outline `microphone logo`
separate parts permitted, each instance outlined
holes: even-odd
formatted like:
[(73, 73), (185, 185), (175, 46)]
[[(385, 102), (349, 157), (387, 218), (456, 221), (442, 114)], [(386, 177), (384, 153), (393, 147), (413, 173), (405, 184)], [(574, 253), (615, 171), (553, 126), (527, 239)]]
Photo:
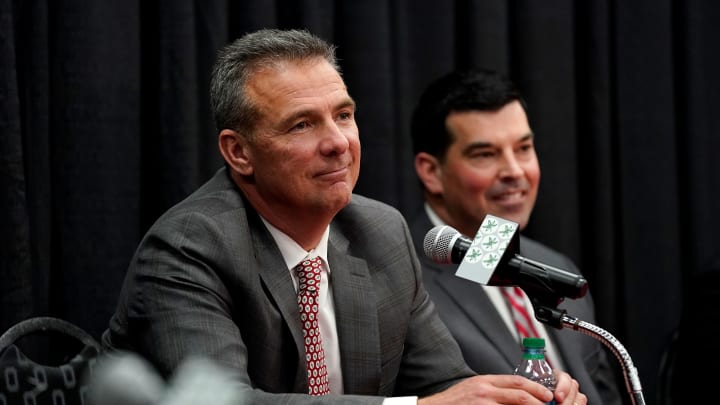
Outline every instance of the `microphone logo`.
[[(457, 276), (486, 285), (489, 285), (498, 266), (508, 260), (517, 249), (518, 243), (518, 224), (492, 215), (487, 215), (478, 230), (469, 248), (456, 272)], [(497, 279), (499, 275), (495, 274), (493, 285), (502, 281)]]

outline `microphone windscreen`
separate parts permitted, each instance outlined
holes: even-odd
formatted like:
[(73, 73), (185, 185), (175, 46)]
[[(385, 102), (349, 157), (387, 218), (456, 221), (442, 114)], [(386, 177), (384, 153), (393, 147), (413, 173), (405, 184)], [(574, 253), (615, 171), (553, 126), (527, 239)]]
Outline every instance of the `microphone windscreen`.
[(423, 249), (426, 256), (435, 262), (445, 264), (452, 264), (452, 247), (454, 243), (460, 235), (458, 231), (452, 227), (445, 225), (440, 226), (437, 226), (428, 231), (424, 239), (423, 245)]

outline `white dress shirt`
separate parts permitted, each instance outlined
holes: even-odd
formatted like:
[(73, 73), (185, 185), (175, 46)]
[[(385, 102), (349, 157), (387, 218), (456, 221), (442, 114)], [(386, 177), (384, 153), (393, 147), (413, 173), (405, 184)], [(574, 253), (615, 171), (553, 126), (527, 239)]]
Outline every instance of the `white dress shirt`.
[[(304, 260), (318, 257), (322, 258), (322, 266), (320, 292), (318, 299), (319, 311), (319, 326), (323, 349), (325, 353), (325, 359), (331, 395), (340, 395), (344, 393), (341, 362), (334, 307), (334, 303), (328, 276), (331, 271), (328, 264), (327, 255), (327, 249), (329, 233), (329, 226), (325, 231), (318, 245), (310, 251), (305, 250), (291, 238), (261, 217), (277, 244), (292, 278), (296, 292), (298, 288), (298, 278), (294, 268)], [(383, 405), (417, 405), (417, 397), (396, 397), (384, 399)]]

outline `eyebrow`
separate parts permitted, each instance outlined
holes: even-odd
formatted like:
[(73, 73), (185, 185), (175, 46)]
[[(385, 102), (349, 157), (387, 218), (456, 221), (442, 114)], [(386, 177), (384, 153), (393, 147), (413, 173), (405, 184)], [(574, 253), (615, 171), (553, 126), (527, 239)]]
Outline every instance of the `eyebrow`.
[(523, 142), (534, 139), (534, 134), (535, 133), (531, 132), (518, 139), (517, 142)]
[[(316, 109), (302, 109), (293, 113), (281, 121), (281, 126), (288, 126), (294, 121), (302, 117), (306, 116), (310, 116), (315, 114)], [(356, 103), (352, 98), (348, 96), (348, 97), (339, 102), (334, 106), (334, 110), (337, 110), (349, 107), (351, 107), (356, 111)]]
[[(489, 142), (485, 142), (479, 141), (481, 142), (474, 142), (468, 145), (466, 149), (491, 147), (494, 145), (493, 144)], [(531, 132), (527, 134), (516, 140), (515, 142), (519, 142), (521, 143), (530, 140), (534, 138), (534, 133)]]
[(352, 107), (356, 111), (357, 107), (356, 103), (352, 97), (348, 96), (345, 100), (339, 103), (336, 107), (336, 109), (340, 109), (348, 107)]

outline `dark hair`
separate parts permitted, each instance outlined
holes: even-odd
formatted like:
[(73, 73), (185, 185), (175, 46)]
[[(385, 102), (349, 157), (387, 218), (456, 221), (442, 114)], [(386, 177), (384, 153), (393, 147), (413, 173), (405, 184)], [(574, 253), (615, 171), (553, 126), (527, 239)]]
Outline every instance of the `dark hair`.
[(447, 117), (451, 112), (474, 111), (494, 111), (516, 100), (520, 102), (525, 110), (526, 105), (515, 85), (509, 78), (497, 72), (480, 68), (454, 71), (435, 80), (428, 85), (422, 94), (412, 114), (411, 133), (414, 154), (425, 152), (442, 159), (453, 140), (447, 130), (445, 122)]
[(253, 74), (264, 68), (271, 68), (288, 61), (298, 61), (322, 58), (326, 60), (339, 72), (334, 46), (305, 30), (293, 30), (263, 29), (243, 36), (221, 49), (212, 71), (210, 87), (210, 100), (217, 131), (227, 128), (232, 129), (244, 134), (251, 134), (259, 117), (259, 113), (246, 93), (246, 87)]

